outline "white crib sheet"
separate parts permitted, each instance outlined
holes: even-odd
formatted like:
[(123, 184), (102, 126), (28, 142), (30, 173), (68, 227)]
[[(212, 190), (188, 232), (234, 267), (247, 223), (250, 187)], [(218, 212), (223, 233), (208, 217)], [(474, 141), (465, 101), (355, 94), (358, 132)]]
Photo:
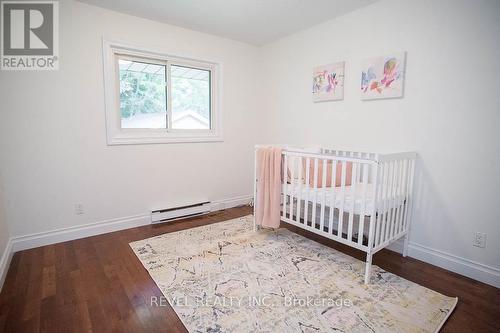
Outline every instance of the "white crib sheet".
[[(373, 197), (373, 184), (358, 183), (354, 186), (345, 186), (344, 193), (345, 193), (343, 207), (344, 212), (354, 212), (354, 214), (361, 214), (363, 207), (363, 192), (366, 185), (366, 193), (364, 209), (364, 215), (368, 215), (372, 211), (374, 202)], [(313, 202), (315, 194), (316, 196), (316, 204), (321, 205), (323, 201), (323, 195), (325, 199), (325, 207), (330, 207), (332, 203), (332, 199), (334, 199), (334, 207), (340, 209), (342, 205), (342, 187), (308, 188), (302, 185), (301, 201), (306, 201)], [(383, 201), (381, 205), (377, 210), (378, 213), (386, 212), (392, 208), (399, 206), (404, 203), (405, 195), (398, 194), (394, 196), (390, 195), (383, 195), (382, 199), (388, 197), (393, 199), (385, 201), (385, 207)], [(292, 185), (288, 183), (287, 194), (289, 195), (293, 193), (293, 196), (298, 200), (299, 188), (297, 184)], [(396, 193), (400, 193), (400, 191), (396, 191)], [(353, 193), (355, 194), (353, 199)]]

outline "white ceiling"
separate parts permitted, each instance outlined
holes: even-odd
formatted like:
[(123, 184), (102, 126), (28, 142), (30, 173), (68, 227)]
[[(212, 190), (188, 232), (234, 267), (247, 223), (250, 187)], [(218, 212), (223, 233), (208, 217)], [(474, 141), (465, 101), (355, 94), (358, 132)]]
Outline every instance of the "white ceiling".
[(137, 16), (237, 40), (256, 45), (261, 45), (362, 7), (369, 5), (378, 0), (141, 0), (79, 0), (82, 2)]

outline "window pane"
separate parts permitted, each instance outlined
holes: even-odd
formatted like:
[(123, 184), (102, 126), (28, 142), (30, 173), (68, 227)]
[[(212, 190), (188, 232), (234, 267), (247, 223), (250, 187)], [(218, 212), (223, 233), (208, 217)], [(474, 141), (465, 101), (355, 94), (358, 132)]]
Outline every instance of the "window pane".
[(210, 71), (174, 65), (171, 65), (171, 74), (172, 114), (172, 128), (177, 129), (211, 129), (210, 118)]
[(121, 128), (167, 128), (166, 97), (166, 66), (157, 64), (119, 59), (120, 89), (120, 101), (121, 123)]

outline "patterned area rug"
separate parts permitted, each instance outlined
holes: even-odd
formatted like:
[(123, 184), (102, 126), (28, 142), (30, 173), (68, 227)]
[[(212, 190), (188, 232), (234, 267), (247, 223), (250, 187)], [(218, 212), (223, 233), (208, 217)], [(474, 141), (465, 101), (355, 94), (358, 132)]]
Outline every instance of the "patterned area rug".
[(455, 307), (458, 298), (451, 298), (411, 282), (374, 266), (371, 285), (363, 285), (364, 263), (349, 256), (284, 229), (254, 232), (252, 215), (241, 218), (167, 234), (131, 243), (131, 247), (165, 296), (165, 300), (152, 300), (151, 304), (155, 306), (170, 303), (186, 327), (191, 332), (437, 332)]

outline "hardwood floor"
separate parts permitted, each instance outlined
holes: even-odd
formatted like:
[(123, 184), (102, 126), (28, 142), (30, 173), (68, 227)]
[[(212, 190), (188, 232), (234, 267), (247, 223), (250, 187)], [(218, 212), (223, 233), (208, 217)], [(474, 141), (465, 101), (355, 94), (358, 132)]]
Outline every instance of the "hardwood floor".
[[(161, 297), (161, 293), (129, 247), (128, 243), (161, 234), (244, 216), (252, 212), (249, 207), (240, 207), (168, 224), (141, 227), (42, 247), (15, 253), (0, 298), (0, 332), (121, 332), (187, 332), (170, 306), (163, 307), (151, 306), (151, 296)], [(441, 332), (500, 332), (500, 289), (489, 286), (411, 258), (404, 258), (393, 252), (384, 250), (374, 255), (374, 264), (414, 282), (449, 296), (459, 296), (459, 304), (443, 328)], [(363, 253), (289, 225), (283, 224), (284, 227), (363, 260)]]

